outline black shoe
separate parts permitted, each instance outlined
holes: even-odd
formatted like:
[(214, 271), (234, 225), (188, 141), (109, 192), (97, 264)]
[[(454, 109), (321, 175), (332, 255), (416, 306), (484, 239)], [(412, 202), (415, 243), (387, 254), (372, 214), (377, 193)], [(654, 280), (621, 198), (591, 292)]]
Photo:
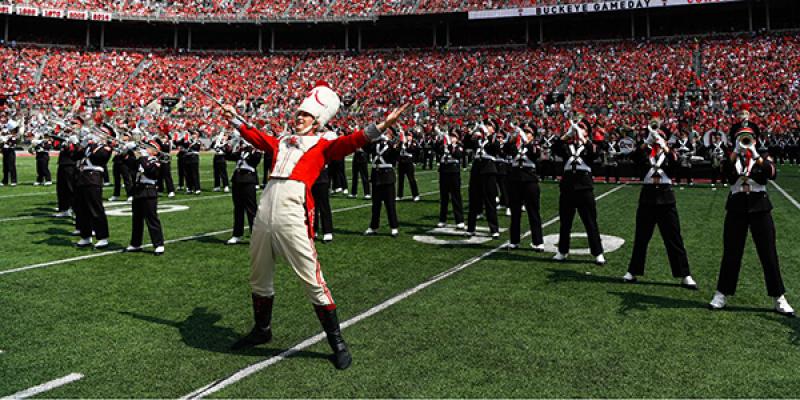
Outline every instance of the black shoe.
[(256, 346), (270, 342), (272, 338), (271, 327), (264, 330), (256, 326), (254, 326), (249, 334), (243, 337), (233, 344), (231, 347), (232, 350), (239, 350), (247, 348), (251, 348)]

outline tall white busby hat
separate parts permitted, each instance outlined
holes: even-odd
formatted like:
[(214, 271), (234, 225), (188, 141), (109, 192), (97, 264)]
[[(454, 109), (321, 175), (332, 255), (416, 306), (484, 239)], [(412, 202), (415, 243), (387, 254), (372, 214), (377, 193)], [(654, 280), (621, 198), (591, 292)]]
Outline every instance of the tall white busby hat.
[(332, 90), (326, 82), (322, 81), (318, 81), (315, 85), (310, 94), (302, 102), (297, 111), (301, 111), (306, 112), (313, 116), (320, 126), (324, 127), (337, 113), (341, 103), (339, 96)]

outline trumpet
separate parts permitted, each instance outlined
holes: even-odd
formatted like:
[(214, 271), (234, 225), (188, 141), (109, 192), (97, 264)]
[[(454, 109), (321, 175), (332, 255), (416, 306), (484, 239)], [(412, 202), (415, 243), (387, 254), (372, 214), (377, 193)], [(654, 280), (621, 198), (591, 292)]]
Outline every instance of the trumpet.
[(752, 135), (748, 134), (741, 134), (737, 139), (737, 146), (740, 147), (744, 148), (748, 148), (755, 145), (755, 139)]

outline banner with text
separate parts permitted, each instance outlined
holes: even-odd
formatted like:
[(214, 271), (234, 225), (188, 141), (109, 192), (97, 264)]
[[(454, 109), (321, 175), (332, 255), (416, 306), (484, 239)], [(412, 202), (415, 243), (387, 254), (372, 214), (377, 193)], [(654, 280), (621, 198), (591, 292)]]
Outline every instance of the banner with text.
[(609, 0), (578, 4), (570, 4), (493, 10), (469, 11), (469, 19), (484, 19), (505, 18), (529, 16), (541, 16), (564, 15), (631, 10), (650, 9), (666, 7), (716, 4), (738, 2), (746, 0)]

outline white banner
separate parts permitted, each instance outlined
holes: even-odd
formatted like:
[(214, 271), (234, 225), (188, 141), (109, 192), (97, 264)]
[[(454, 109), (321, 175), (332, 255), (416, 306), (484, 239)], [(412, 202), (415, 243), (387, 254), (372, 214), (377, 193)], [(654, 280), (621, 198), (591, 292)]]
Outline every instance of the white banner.
[(20, 6), (16, 6), (15, 8), (16, 14), (26, 16), (38, 16), (39, 14), (39, 9), (35, 7)]
[(598, 1), (591, 3), (558, 5), (495, 10), (473, 11), (469, 11), (469, 19), (487, 19), (532, 16), (567, 15), (599, 12), (620, 11), (629, 10), (648, 9), (677, 6), (701, 5), (736, 2), (740, 2), (745, 0), (608, 0), (606, 1)]
[(103, 12), (92, 12), (91, 14), (91, 18), (89, 18), (93, 21), (111, 21), (112, 16), (111, 13)]
[(0, 5), (0, 14), (11, 14), (12, 12), (12, 6), (10, 5)]
[(68, 10), (66, 14), (66, 18), (71, 19), (83, 20), (87, 20), (90, 14), (86, 11), (84, 11)]
[(65, 15), (65, 11), (61, 9), (42, 9), (41, 14), (44, 17), (59, 18), (63, 18)]

